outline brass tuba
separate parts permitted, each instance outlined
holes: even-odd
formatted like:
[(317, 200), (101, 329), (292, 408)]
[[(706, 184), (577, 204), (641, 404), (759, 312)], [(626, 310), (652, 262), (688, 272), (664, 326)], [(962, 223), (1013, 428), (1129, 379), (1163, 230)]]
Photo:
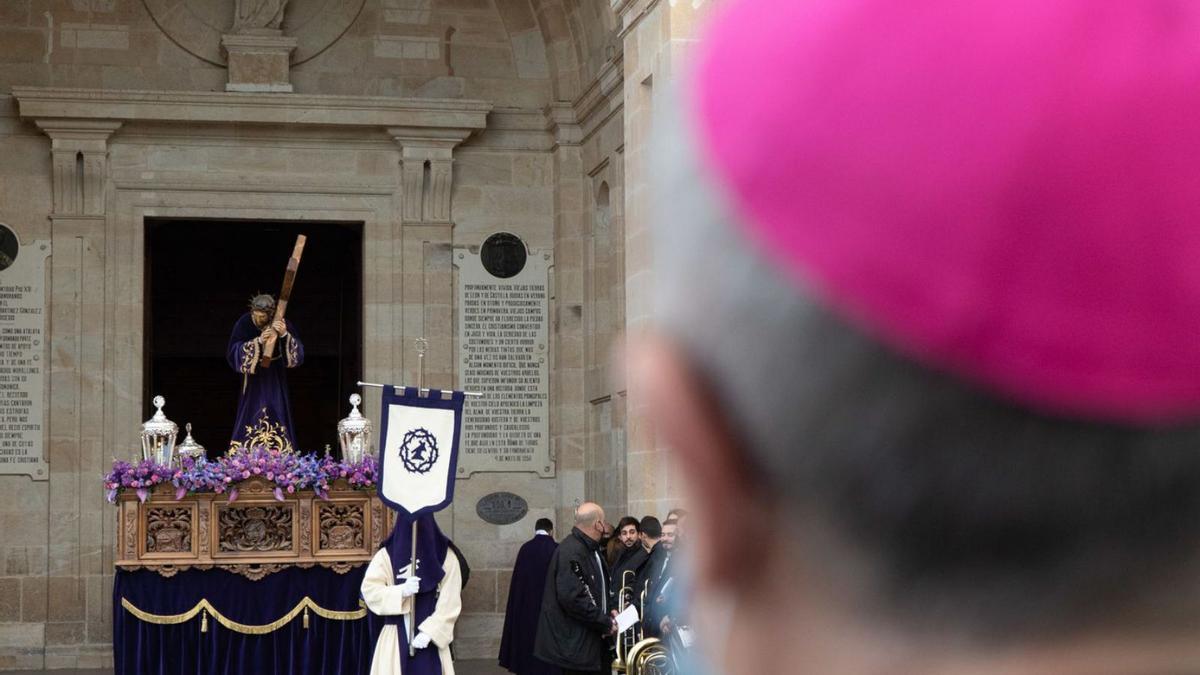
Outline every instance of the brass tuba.
[(641, 640), (630, 649), (627, 655), (626, 674), (631, 675), (676, 675), (675, 665), (669, 654), (667, 645), (657, 638), (652, 637)]

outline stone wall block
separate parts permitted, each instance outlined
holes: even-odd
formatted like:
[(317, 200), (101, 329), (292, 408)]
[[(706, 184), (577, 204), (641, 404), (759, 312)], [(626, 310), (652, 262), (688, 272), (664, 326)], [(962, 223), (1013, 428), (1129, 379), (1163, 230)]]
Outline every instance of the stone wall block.
[[(457, 643), (459, 638), (469, 638), (493, 636), (499, 636), (503, 630), (503, 614), (474, 614), (460, 617), (455, 626), (455, 642)], [(472, 582), (475, 576), (472, 575)]]
[(38, 544), (44, 541), (47, 523), (45, 513), (7, 512), (0, 512), (0, 531), (3, 535), (5, 542), (9, 544)]
[[(112, 574), (91, 574), (84, 577), (86, 611), (85, 618), (89, 624), (104, 623), (110, 616), (112, 588)], [(89, 643), (97, 641), (89, 639)], [(106, 603), (106, 598), (110, 599)]]
[[(512, 570), (502, 570), (497, 572), (497, 609), (501, 612), (506, 612), (513, 575)], [(554, 537), (559, 540), (558, 530), (555, 531)], [(553, 514), (548, 514), (544, 517), (549, 517), (553, 518)]]
[(470, 582), (463, 592), (463, 612), (470, 613), (476, 613), (485, 612), (489, 613), (497, 611), (497, 601), (496, 596), (497, 572), (493, 570), (472, 570)]
[(493, 46), (474, 44), (456, 45), (452, 52), (451, 61), (454, 76), (470, 78), (517, 78), (518, 74), (511, 45)]
[(492, 186), (512, 184), (514, 175), (514, 160), (511, 154), (507, 153), (475, 152), (459, 152), (455, 159), (455, 170), (458, 179), (455, 194), (456, 200), (463, 185), (483, 185)]
[(81, 581), (80, 577), (48, 577), (47, 582), (47, 593), (49, 598), (47, 619), (52, 622), (76, 622), (84, 620), (85, 616), (84, 600)]
[(85, 624), (81, 622), (50, 622), (45, 625), (45, 641), (47, 646), (76, 645), (83, 643), (85, 635)]
[(0, 622), (16, 622), (21, 620), (21, 580), (15, 577), (0, 577)]
[(53, 576), (79, 575), (79, 546), (74, 543), (52, 545), (48, 547), (49, 558), (46, 573)]
[(39, 623), (5, 623), (0, 625), (0, 655), (24, 648), (41, 648), (44, 644), (44, 625)]

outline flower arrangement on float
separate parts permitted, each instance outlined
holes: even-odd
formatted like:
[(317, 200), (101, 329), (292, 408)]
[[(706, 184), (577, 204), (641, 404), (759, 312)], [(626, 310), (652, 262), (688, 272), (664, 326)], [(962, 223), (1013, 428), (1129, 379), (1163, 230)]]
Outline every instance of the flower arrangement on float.
[(202, 446), (192, 440), (190, 423), (187, 437), (176, 453), (175, 442), (178, 427), (163, 415), (164, 397), (158, 396), (153, 400), (158, 412), (142, 426), (143, 459), (136, 463), (114, 459), (111, 471), (103, 477), (107, 500), (114, 504), (122, 490), (134, 490), (143, 503), (157, 486), (168, 484), (175, 486), (175, 499), (180, 500), (190, 493), (227, 494), (230, 502), (237, 500), (240, 482), (258, 478), (274, 484), (274, 497), (280, 501), (299, 490), (311, 489), (322, 499), (327, 499), (327, 492), (334, 481), (345, 480), (352, 489), (366, 490), (375, 488), (378, 474), (377, 460), (370, 450), (371, 424), (356, 408), (362, 399), (356, 394), (350, 397), (354, 410), (338, 425), (339, 439), (345, 458), (338, 460), (329, 455), (327, 445), (325, 457), (319, 457), (314, 453), (302, 455), (293, 450), (282, 427), (269, 421), (265, 410), (255, 426), (246, 428), (248, 438), (245, 443), (233, 444), (226, 454), (216, 459), (208, 459)]
[(135, 490), (140, 501), (145, 501), (156, 486), (167, 484), (174, 485), (176, 501), (190, 493), (228, 494), (228, 502), (237, 500), (239, 482), (253, 478), (259, 478), (275, 484), (274, 494), (278, 501), (299, 490), (312, 489), (321, 499), (326, 499), (329, 487), (335, 480), (344, 479), (353, 489), (374, 489), (379, 468), (375, 456), (367, 455), (355, 462), (308, 454), (304, 455), (259, 446), (247, 448), (236, 448), (228, 454), (217, 459), (201, 457), (182, 457), (177, 467), (159, 465), (149, 458), (136, 463), (115, 460), (111, 470), (104, 478), (107, 500), (113, 504), (122, 490)]

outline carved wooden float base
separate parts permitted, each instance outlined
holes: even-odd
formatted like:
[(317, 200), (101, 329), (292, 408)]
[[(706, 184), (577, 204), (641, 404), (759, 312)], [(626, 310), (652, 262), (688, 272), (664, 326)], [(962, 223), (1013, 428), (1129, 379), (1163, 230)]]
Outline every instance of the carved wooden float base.
[(118, 499), (116, 567), (129, 570), (151, 569), (168, 578), (186, 569), (223, 569), (256, 580), (291, 566), (306, 568), (319, 565), (343, 574), (359, 565), (368, 563), (393, 524), (393, 514), (372, 491), (353, 490), (345, 481), (336, 481), (323, 500), (310, 490), (297, 492), (280, 501), (274, 497), (274, 484), (255, 477), (237, 484), (239, 495), (235, 502), (228, 502), (226, 494), (191, 494), (176, 502), (173, 485), (158, 486), (144, 503), (133, 493), (122, 493)]

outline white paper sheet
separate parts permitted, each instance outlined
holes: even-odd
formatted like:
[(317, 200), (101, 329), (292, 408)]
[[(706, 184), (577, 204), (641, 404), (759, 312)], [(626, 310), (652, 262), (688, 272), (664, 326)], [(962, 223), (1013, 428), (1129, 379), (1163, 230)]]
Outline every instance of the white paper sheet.
[(616, 617), (618, 628), (618, 632), (624, 632), (630, 628), (639, 621), (639, 616), (636, 607), (631, 603), (625, 610), (619, 613)]

